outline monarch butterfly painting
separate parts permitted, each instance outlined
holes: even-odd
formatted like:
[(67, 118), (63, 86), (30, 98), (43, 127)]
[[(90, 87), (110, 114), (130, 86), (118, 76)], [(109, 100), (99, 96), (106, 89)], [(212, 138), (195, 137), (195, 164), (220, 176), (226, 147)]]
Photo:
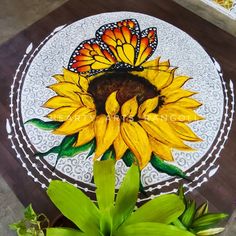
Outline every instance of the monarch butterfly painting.
[(184, 75), (176, 75), (177, 66), (171, 66), (169, 59), (162, 61), (160, 56), (150, 60), (158, 45), (158, 30), (154, 27), (148, 28), (141, 31), (136, 19), (125, 19), (118, 22), (103, 25), (96, 32), (94, 38), (83, 41), (76, 47), (69, 60), (67, 68), (63, 68), (63, 73), (54, 75), (56, 82), (48, 87), (56, 93), (42, 106), (53, 110), (46, 116), (51, 120), (46, 122), (38, 119), (32, 119), (27, 122), (46, 129), (57, 135), (65, 136), (60, 145), (54, 147), (45, 153), (37, 153), (43, 156), (53, 152), (58, 154), (58, 160), (63, 157), (72, 157), (87, 150), (89, 156), (94, 155), (94, 160), (104, 160), (108, 159), (123, 160), (128, 167), (135, 162), (142, 171), (150, 163), (157, 170), (175, 176), (186, 177), (182, 170), (171, 164), (174, 160), (173, 150), (181, 150), (185, 152), (195, 151), (188, 145), (192, 142), (202, 141), (187, 124), (204, 119), (194, 111), (203, 105), (192, 97), (197, 92), (189, 91), (183, 87), (191, 77)]

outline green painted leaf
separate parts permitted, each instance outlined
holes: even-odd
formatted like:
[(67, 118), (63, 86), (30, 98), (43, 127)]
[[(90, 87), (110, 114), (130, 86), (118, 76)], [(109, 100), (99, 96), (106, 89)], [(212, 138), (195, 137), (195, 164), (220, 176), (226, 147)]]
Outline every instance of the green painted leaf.
[(59, 147), (61, 146), (56, 146), (47, 151), (43, 153), (39, 152), (35, 153), (35, 156), (45, 156), (52, 153), (57, 153), (58, 154), (59, 153), (61, 148)]
[(160, 172), (165, 173), (172, 176), (178, 176), (185, 179), (188, 179), (183, 171), (179, 168), (175, 166), (168, 163), (167, 163), (158, 157), (157, 155), (153, 154), (150, 162), (155, 169)]
[(95, 139), (91, 141), (90, 144), (90, 149), (89, 153), (88, 153), (86, 158), (87, 158), (92, 155), (95, 151), (96, 147), (96, 143)]
[(135, 155), (129, 150), (127, 150), (122, 158), (122, 159), (127, 167), (129, 167), (134, 163), (135, 159)]
[(77, 134), (74, 135), (66, 136), (65, 137), (62, 141), (61, 146), (62, 149), (65, 149), (73, 146), (73, 145), (77, 139)]
[(94, 143), (94, 140), (90, 141), (90, 142), (78, 147), (74, 147), (73, 145), (75, 142), (77, 137), (75, 136), (68, 136), (70, 137), (65, 137), (65, 138), (62, 142), (60, 146), (61, 150), (59, 154), (60, 159), (61, 157), (72, 157), (81, 153), (84, 152), (88, 151), (89, 149), (93, 147)]
[(128, 171), (123, 181), (117, 194), (116, 199), (114, 211), (114, 230), (122, 223), (126, 220), (126, 219), (133, 211), (136, 204), (139, 188), (139, 181), (140, 177), (139, 173), (139, 169), (137, 166), (133, 164)]
[(195, 219), (197, 219), (199, 217), (208, 213), (208, 202), (206, 202), (204, 203), (198, 207), (197, 211), (196, 209)]
[(97, 189), (96, 190), (96, 195), (99, 207), (102, 211), (107, 209), (111, 209), (114, 205), (115, 187), (115, 161), (113, 160), (107, 160), (103, 161), (95, 161), (94, 164), (94, 181), (96, 185)]
[(184, 211), (185, 207), (183, 201), (177, 195), (173, 194), (165, 194), (167, 195), (162, 195), (148, 202), (143, 205), (128, 218), (126, 222), (123, 224), (128, 225), (141, 222), (155, 222), (169, 224), (177, 219)]
[(31, 124), (38, 128), (45, 130), (46, 130), (50, 131), (55, 129), (59, 127), (62, 123), (63, 122), (49, 121), (48, 122), (38, 119), (34, 118), (34, 119), (29, 120), (24, 123), (27, 124)]
[(196, 235), (201, 236), (209, 236), (218, 234), (224, 231), (224, 228), (210, 228), (212, 229), (203, 230), (196, 233)]
[(181, 218), (181, 220), (184, 226), (188, 228), (190, 227), (194, 218), (196, 210), (196, 203), (194, 200), (189, 203), (191, 204), (188, 204), (188, 206), (183, 214)]
[(220, 213), (210, 213), (206, 214), (200, 217), (195, 220), (194, 221), (192, 225), (192, 227), (196, 228), (205, 227), (210, 227), (215, 225), (221, 221), (222, 220), (228, 217), (228, 214)]
[(47, 236), (91, 236), (80, 231), (74, 229), (64, 228), (47, 228), (46, 235)]
[(111, 148), (107, 150), (103, 155), (101, 159), (102, 161), (111, 159), (115, 159), (115, 154), (113, 149)]
[(98, 209), (95, 205), (83, 192), (72, 185), (58, 180), (52, 180), (47, 191), (47, 193), (51, 200), (62, 213), (62, 214), (70, 220), (75, 223), (79, 229), (91, 236), (95, 236), (99, 235), (99, 223), (100, 213)]
[(195, 235), (187, 231), (182, 230), (176, 227), (171, 225), (167, 225), (159, 223), (155, 223), (147, 222), (145, 223), (138, 223), (130, 225), (121, 226), (118, 231), (114, 233), (114, 236), (193, 236)]

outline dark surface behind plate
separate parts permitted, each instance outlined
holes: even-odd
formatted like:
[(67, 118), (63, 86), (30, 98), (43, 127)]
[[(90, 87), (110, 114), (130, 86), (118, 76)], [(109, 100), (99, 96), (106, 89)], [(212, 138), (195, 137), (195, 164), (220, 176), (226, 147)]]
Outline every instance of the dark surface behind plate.
[[(35, 46), (52, 31), (58, 26), (71, 23), (88, 16), (105, 12), (118, 11), (131, 11), (145, 13), (161, 19), (174, 25), (186, 32), (201, 44), (209, 54), (215, 58), (221, 64), (226, 82), (230, 79), (235, 83), (236, 75), (236, 38), (216, 27), (173, 2), (169, 0), (141, 0), (137, 1), (131, 0), (110, 0), (106, 1), (100, 0), (92, 0), (88, 1), (82, 0), (71, 0), (47, 16), (13, 38), (0, 47), (0, 92), (1, 96), (0, 103), (0, 117), (1, 121), (0, 126), (1, 133), (0, 142), (0, 168), (1, 174), (6, 180), (23, 204), (28, 205), (31, 201), (37, 211), (46, 213), (52, 218), (58, 213), (48, 199), (44, 190), (27, 175), (25, 170), (15, 157), (15, 153), (7, 137), (6, 126), (6, 118), (9, 118), (9, 98), (10, 86), (12, 82), (15, 71), (28, 45), (32, 42)], [(200, 201), (209, 200), (212, 209), (219, 211), (224, 211), (230, 213), (236, 208), (236, 155), (236, 123), (234, 123), (227, 142), (219, 160), (220, 168), (217, 173), (199, 188), (190, 194)]]

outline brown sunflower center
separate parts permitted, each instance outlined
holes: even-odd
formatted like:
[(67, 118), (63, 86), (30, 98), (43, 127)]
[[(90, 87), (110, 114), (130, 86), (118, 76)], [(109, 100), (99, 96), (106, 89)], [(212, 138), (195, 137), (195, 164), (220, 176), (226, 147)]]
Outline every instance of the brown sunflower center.
[(146, 100), (154, 97), (159, 95), (159, 91), (150, 83), (144, 78), (136, 75), (131, 74), (127, 72), (113, 72), (111, 73), (107, 73), (100, 76), (91, 81), (89, 87), (88, 92), (93, 96), (98, 114), (105, 114), (105, 103), (108, 97), (112, 92), (117, 91), (117, 100), (121, 106), (128, 100), (136, 96), (138, 101), (139, 105)]

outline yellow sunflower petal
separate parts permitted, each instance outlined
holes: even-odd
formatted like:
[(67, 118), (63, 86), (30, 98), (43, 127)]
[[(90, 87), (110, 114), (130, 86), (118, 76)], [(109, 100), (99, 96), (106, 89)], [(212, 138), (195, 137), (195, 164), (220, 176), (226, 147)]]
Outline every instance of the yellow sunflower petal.
[(132, 122), (123, 122), (121, 125), (121, 134), (125, 142), (134, 154), (138, 160), (141, 169), (142, 169), (147, 165), (150, 160), (152, 151), (150, 145), (149, 140), (147, 134), (143, 128), (136, 122), (130, 121)]
[(83, 105), (82, 104), (80, 101), (77, 101), (71, 99), (71, 98), (58, 96), (55, 96), (51, 98), (42, 106), (47, 108), (56, 109), (62, 107), (77, 107), (77, 108)]
[(168, 104), (162, 107), (158, 112), (159, 115), (164, 119), (168, 121), (175, 122), (179, 122), (177, 121), (184, 122), (191, 122), (199, 120), (203, 120), (204, 118), (200, 116), (196, 113), (193, 110), (184, 108), (179, 106), (174, 104)]
[(182, 98), (187, 97), (189, 97), (197, 93), (195, 92), (194, 92), (186, 90), (180, 89), (176, 89), (178, 90), (169, 91), (169, 93), (165, 93), (161, 92), (162, 93), (160, 94), (165, 96), (165, 104), (172, 103), (177, 101)]
[(116, 160), (117, 160), (121, 159), (128, 148), (128, 147), (124, 141), (120, 133), (119, 134), (115, 140), (113, 144), (114, 146), (116, 156)]
[(154, 114), (149, 114), (147, 117), (148, 120), (143, 120), (138, 122), (141, 124), (141, 125), (149, 135), (156, 139), (164, 144), (171, 146), (169, 147), (174, 147), (180, 149), (188, 149), (188, 146), (184, 144), (182, 140), (180, 139), (176, 133), (168, 123), (164, 120), (158, 117), (158, 115)]
[(121, 108), (121, 113), (123, 117), (127, 117), (132, 118), (137, 114), (138, 106), (138, 104), (136, 96), (134, 96), (134, 97), (130, 99), (123, 104)]
[(160, 97), (153, 97), (155, 98), (148, 99), (142, 103), (139, 107), (138, 112), (138, 117), (141, 118), (145, 118), (146, 115), (151, 112), (158, 106), (159, 98)]
[(78, 132), (83, 128), (90, 124), (90, 123), (94, 121), (95, 117), (95, 111), (90, 109), (86, 107), (81, 107), (74, 111), (68, 119), (57, 129), (52, 132), (55, 134), (70, 135)]
[(150, 83), (154, 84), (154, 79), (158, 72), (159, 66), (160, 57), (157, 57), (156, 59), (149, 61), (144, 62), (142, 65), (142, 67), (145, 69), (141, 71), (134, 71), (130, 72), (131, 74), (140, 76), (141, 77), (146, 78)]
[(107, 114), (112, 116), (117, 114), (119, 112), (120, 106), (116, 98), (117, 92), (118, 91), (115, 91), (109, 95), (106, 101), (105, 106), (105, 107)]
[(183, 98), (181, 99), (176, 102), (175, 103), (176, 106), (179, 106), (185, 108), (190, 108), (195, 109), (201, 106), (203, 104), (199, 102), (192, 98)]
[(78, 107), (76, 107), (61, 107), (57, 109), (48, 114), (47, 117), (52, 120), (57, 121), (61, 121), (59, 122), (66, 121), (69, 117), (77, 108)]
[(159, 69), (162, 70), (168, 70), (170, 66), (170, 61), (168, 60), (166, 61), (160, 62), (159, 65)]
[(95, 104), (93, 99), (90, 95), (86, 94), (79, 94), (80, 98), (81, 98), (82, 102), (84, 105), (85, 106), (92, 109), (95, 109)]
[(158, 57), (153, 60), (147, 61), (142, 64), (142, 67), (146, 69), (156, 69), (158, 67), (160, 59), (160, 57)]
[(182, 139), (186, 141), (190, 141), (195, 142), (202, 141), (202, 139), (197, 136), (191, 129), (191, 128), (187, 127), (189, 126), (181, 122), (171, 122), (169, 123), (171, 127), (175, 130), (178, 136)]
[(73, 72), (64, 68), (63, 71), (64, 77), (64, 81), (67, 82), (72, 83), (78, 85), (79, 76), (78, 73)]
[(103, 114), (98, 116), (97, 117), (95, 121), (95, 130), (96, 144), (95, 159), (99, 158), (112, 144), (118, 135), (120, 131), (120, 120), (116, 117), (107, 117), (107, 116)]
[(85, 144), (89, 142), (95, 137), (94, 128), (94, 124), (92, 121), (92, 123), (85, 127), (79, 132), (76, 144), (75, 146), (80, 146)]
[(60, 74), (55, 74), (57, 75), (53, 75), (53, 79), (54, 78), (59, 82), (64, 82), (64, 76)]
[(70, 83), (65, 82), (61, 82), (61, 83), (54, 84), (49, 86), (49, 88), (50, 88), (59, 95), (62, 96), (69, 97), (76, 100), (78, 99), (78, 95), (75, 93), (82, 93), (82, 91), (77, 85)]
[(151, 137), (149, 137), (150, 142), (151, 146), (152, 149), (154, 153), (158, 155), (161, 159), (168, 161), (174, 161), (173, 155), (172, 154), (171, 147), (168, 146), (162, 143)]
[(79, 76), (79, 80), (78, 78), (79, 84), (84, 91), (87, 91), (89, 86), (89, 80), (86, 78), (80, 75)]
[(174, 77), (174, 73), (176, 69), (170, 69), (172, 70), (160, 71), (159, 72), (155, 77), (153, 83), (156, 87), (159, 91), (160, 90), (168, 86), (172, 83)]
[(190, 77), (184, 76), (178, 76), (174, 78), (172, 83), (166, 88), (163, 89), (164, 94), (166, 91), (167, 90), (173, 90), (181, 88), (189, 79), (191, 79)]

